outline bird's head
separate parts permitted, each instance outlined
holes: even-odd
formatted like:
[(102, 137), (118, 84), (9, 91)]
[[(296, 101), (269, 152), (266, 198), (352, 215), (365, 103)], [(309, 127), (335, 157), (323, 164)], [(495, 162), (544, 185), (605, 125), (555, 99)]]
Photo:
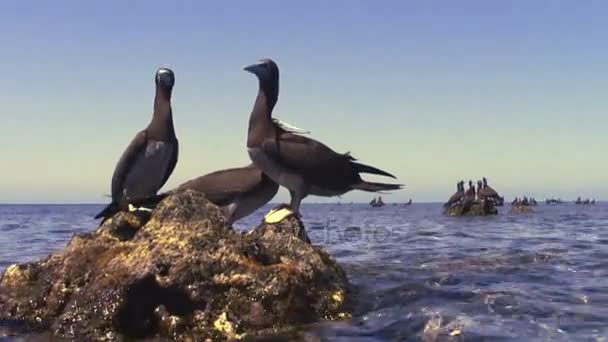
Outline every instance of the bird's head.
[(155, 80), (155, 81), (158, 87), (159, 86), (168, 90), (171, 90), (173, 87), (175, 82), (175, 78), (174, 73), (171, 69), (165, 68), (159, 68), (156, 73)]
[(261, 83), (278, 82), (279, 76), (279, 70), (277, 64), (272, 60), (268, 58), (264, 58), (253, 64), (244, 67), (244, 70), (249, 72), (253, 74), (258, 78)]

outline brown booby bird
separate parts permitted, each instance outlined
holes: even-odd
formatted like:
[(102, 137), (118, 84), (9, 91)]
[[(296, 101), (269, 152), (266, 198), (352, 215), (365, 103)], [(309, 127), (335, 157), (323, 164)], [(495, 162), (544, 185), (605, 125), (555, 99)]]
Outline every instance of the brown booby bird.
[(155, 207), (161, 201), (168, 196), (188, 190), (192, 190), (203, 193), (208, 200), (221, 208), (229, 225), (249, 215), (269, 202), (278, 192), (278, 184), (274, 182), (252, 163), (245, 167), (226, 169), (213, 172), (188, 181), (169, 191), (133, 202), (134, 206)]
[(469, 187), (465, 193), (463, 200), (463, 212), (465, 212), (469, 210), (473, 204), (475, 200), (476, 192), (475, 187), (472, 181), (470, 179), (469, 183)]
[(486, 199), (487, 195), (484, 191), (483, 189), (482, 182), (483, 181), (479, 180), (477, 182), (477, 196), (478, 200), (482, 201)]
[(445, 208), (447, 208), (460, 201), (461, 201), (465, 194), (464, 185), (464, 181), (461, 181), (457, 183), (457, 190), (451, 197), (444, 205)]
[(108, 218), (120, 210), (126, 209), (127, 205), (135, 200), (155, 195), (166, 182), (176, 166), (178, 158), (178, 141), (176, 137), (172, 118), (171, 97), (175, 79), (173, 71), (166, 68), (160, 68), (156, 73), (155, 79), (156, 87), (153, 116), (147, 127), (136, 135), (121, 156), (114, 170), (111, 185), (111, 203), (94, 218)]
[(278, 184), (273, 181), (254, 165), (251, 164), (245, 167), (233, 168), (214, 172), (191, 180), (182, 184), (173, 191), (195, 190), (204, 193), (207, 198), (213, 203), (221, 207), (229, 224), (249, 215), (270, 201), (275, 196), (278, 191)]
[(259, 83), (259, 90), (250, 116), (247, 141), (247, 146), (249, 155), (254, 164), (258, 167), (274, 181), (288, 189), (291, 196), (290, 206), (294, 213), (299, 214), (299, 207), (302, 200), (309, 194), (328, 197), (341, 195), (352, 190), (360, 190), (372, 192), (401, 189), (402, 185), (369, 182), (365, 181), (360, 177), (359, 173), (369, 173), (396, 178), (389, 173), (373, 167), (359, 163), (347, 153), (343, 154), (334, 151), (322, 143), (295, 133), (286, 131), (272, 121), (272, 111), (278, 99), (279, 83), (279, 71), (277, 66), (271, 59), (264, 59), (243, 69), (257, 76)]
[(483, 186), (482, 188), (484, 196), (488, 198), (497, 199), (499, 198), (499, 194), (492, 188), (487, 184), (487, 179), (484, 177), (482, 178), (483, 182)]

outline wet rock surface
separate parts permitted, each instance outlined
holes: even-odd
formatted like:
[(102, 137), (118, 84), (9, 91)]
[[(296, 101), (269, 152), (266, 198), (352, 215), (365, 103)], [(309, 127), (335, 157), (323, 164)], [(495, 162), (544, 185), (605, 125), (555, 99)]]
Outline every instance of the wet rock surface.
[(327, 253), (309, 243), (302, 222), (294, 216), (275, 224), (263, 223), (247, 233), (236, 232), (227, 226), (220, 210), (199, 193), (187, 191), (165, 198), (152, 213), (119, 213), (92, 233), (75, 235), (64, 249), (37, 262), (8, 266), (0, 280), (0, 331), (8, 335), (48, 331), (52, 337), (81, 340), (115, 340), (129, 338), (162, 337), (183, 340), (219, 340), (271, 336), (288, 331), (299, 325), (326, 319), (340, 319), (348, 316), (347, 299), (348, 283), (344, 272)]
[(444, 213), (449, 216), (480, 216), (497, 215), (498, 211), (495, 205), (492, 201), (476, 201), (471, 204), (467, 205), (460, 203), (453, 205), (445, 210)]

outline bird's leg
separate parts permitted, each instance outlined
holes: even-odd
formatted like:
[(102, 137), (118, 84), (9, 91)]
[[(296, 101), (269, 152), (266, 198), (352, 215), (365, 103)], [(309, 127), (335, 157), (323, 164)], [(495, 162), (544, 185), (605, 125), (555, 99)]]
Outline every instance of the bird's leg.
[(299, 191), (289, 190), (291, 197), (290, 206), (295, 215), (300, 218), (302, 217), (299, 211), (300, 206), (301, 202), (304, 197)]

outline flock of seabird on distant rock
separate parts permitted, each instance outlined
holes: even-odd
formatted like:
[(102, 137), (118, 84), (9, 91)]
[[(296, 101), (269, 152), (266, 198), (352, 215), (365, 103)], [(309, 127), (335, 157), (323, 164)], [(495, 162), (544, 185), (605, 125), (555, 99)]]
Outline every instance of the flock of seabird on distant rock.
[(320, 142), (304, 136), (304, 131), (272, 118), (272, 111), (278, 99), (279, 85), (279, 70), (275, 62), (269, 59), (264, 59), (243, 69), (257, 76), (259, 88), (249, 120), (247, 140), (247, 150), (252, 163), (248, 166), (217, 171), (191, 180), (164, 194), (157, 194), (170, 177), (177, 163), (179, 147), (172, 119), (171, 97), (175, 81), (175, 75), (170, 69), (162, 68), (157, 71), (155, 79), (156, 87), (153, 116), (147, 127), (136, 135), (123, 153), (115, 167), (111, 184), (111, 202), (96, 217), (105, 220), (120, 211), (135, 210), (150, 210), (145, 208), (133, 208), (133, 204), (157, 202), (169, 194), (190, 189), (204, 193), (210, 201), (221, 207), (228, 222), (232, 223), (250, 214), (270, 201), (278, 191), (279, 185), (288, 189), (291, 196), (289, 211), (299, 216), (301, 201), (309, 195), (329, 197), (341, 195), (352, 190), (376, 192), (402, 189), (402, 185), (364, 181), (359, 174), (366, 173), (396, 178), (388, 172), (358, 162), (348, 153), (339, 153)]
[(460, 205), (466, 208), (471, 206), (476, 201), (482, 202), (483, 201), (490, 201), (499, 206), (503, 204), (504, 200), (493, 188), (488, 185), (487, 179), (484, 177), (477, 182), (477, 189), (470, 179), (468, 183), (469, 187), (465, 192), (465, 182), (461, 181), (457, 183), (457, 190), (444, 205), (444, 208), (449, 208), (453, 206)]

